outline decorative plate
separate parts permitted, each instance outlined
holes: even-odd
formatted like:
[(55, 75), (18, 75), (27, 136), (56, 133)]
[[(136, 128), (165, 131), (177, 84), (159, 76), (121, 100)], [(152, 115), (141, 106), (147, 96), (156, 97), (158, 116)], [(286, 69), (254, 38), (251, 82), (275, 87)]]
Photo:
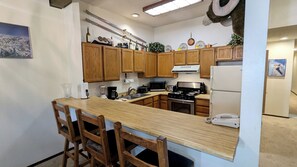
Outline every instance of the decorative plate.
[(204, 42), (200, 40), (201, 41), (197, 41), (195, 47), (196, 48), (205, 48), (205, 43)]
[(187, 50), (188, 49), (188, 45), (185, 43), (181, 43), (178, 49), (179, 50)]
[(170, 52), (172, 49), (173, 48), (169, 45), (166, 45), (165, 50), (165, 52)]

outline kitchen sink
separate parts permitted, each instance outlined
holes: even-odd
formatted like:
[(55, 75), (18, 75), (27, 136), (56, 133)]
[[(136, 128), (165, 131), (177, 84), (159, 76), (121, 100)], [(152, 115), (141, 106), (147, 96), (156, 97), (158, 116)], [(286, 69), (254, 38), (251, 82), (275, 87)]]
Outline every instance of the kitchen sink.
[(137, 94), (126, 95), (128, 96), (123, 96), (120, 98), (124, 98), (130, 100), (130, 99), (134, 99), (146, 96), (150, 95), (149, 94), (143, 93), (135, 93)]

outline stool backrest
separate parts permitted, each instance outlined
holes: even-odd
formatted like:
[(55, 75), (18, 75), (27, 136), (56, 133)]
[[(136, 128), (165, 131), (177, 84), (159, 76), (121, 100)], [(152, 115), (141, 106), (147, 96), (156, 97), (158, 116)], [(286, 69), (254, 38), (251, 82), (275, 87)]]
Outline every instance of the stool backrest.
[[(111, 164), (111, 158), (109, 149), (108, 138), (106, 129), (104, 116), (101, 115), (97, 117), (93, 117), (84, 113), (79, 109), (76, 111), (78, 122), (81, 137), (82, 143), (84, 150), (90, 153), (96, 159), (102, 163), (106, 165), (107, 164)], [(89, 130), (85, 125), (87, 124), (91, 124), (97, 126), (98, 128), (94, 130)], [(97, 145), (95, 146), (97, 147), (101, 147), (100, 152), (93, 147), (86, 143), (88, 143), (89, 142)]]
[(121, 167), (125, 167), (127, 161), (128, 162), (129, 162), (136, 166), (147, 167), (154, 167), (156, 166), (147, 163), (134, 156), (128, 151), (125, 148), (125, 140), (129, 141), (133, 143), (146, 148), (157, 153), (158, 157), (159, 167), (167, 167), (169, 166), (168, 157), (167, 142), (166, 138), (159, 136), (156, 141), (143, 138), (127, 132), (122, 129), (122, 126), (120, 122), (115, 122), (114, 125), (116, 140), (118, 150), (118, 154)]
[[(58, 105), (56, 101), (52, 101), (52, 106), (54, 111), (56, 122), (57, 123), (58, 133), (62, 135), (70, 141), (74, 141), (75, 139), (75, 135), (74, 130), (70, 113), (69, 108), (68, 106), (64, 106)], [(63, 114), (63, 116), (60, 115)]]

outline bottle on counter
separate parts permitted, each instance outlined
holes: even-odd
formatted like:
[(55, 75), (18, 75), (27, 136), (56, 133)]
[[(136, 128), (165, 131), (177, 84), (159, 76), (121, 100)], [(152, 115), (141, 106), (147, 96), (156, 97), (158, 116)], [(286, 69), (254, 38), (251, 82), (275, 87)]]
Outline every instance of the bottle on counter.
[(89, 31), (89, 27), (87, 27), (86, 40), (87, 43), (89, 43), (89, 39), (90, 35)]

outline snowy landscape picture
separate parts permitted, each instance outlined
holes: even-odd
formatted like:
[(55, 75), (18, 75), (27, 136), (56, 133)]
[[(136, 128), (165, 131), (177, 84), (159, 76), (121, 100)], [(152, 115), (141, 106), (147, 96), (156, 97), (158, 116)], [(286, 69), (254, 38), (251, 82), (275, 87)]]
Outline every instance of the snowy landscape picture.
[(271, 77), (285, 77), (286, 67), (286, 59), (269, 59), (268, 68), (268, 76)]
[(31, 45), (30, 41), (29, 28), (25, 26), (15, 25), (11, 24), (3, 23), (0, 22), (0, 58), (32, 58)]

